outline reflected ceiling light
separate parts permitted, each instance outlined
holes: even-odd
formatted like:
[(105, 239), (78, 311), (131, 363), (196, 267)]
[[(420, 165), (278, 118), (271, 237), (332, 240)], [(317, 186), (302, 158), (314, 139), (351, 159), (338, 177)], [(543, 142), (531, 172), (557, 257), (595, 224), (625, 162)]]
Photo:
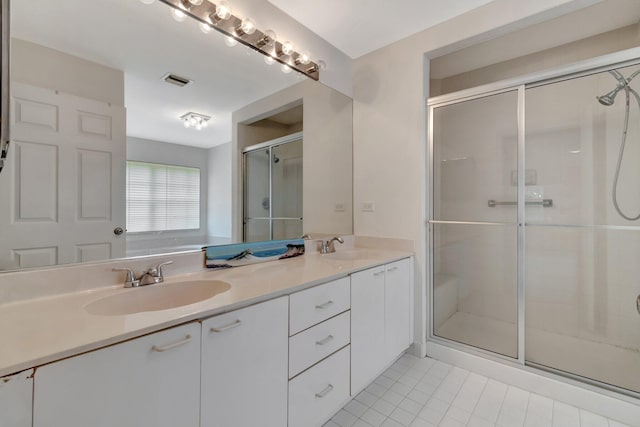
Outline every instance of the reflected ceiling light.
[(269, 65), (272, 65), (275, 61), (273, 57), (269, 55), (266, 55), (264, 58), (264, 62)]
[(173, 8), (175, 9), (172, 9), (171, 14), (174, 20), (175, 20), (178, 22), (183, 22), (186, 18), (187, 16), (182, 10)]
[(208, 122), (212, 117), (197, 113), (190, 112), (179, 117), (183, 122), (184, 128), (189, 128), (193, 127), (197, 130), (201, 130), (208, 126)]
[(327, 69), (327, 65), (325, 61), (323, 60), (319, 60), (317, 64), (319, 68), (319, 69), (323, 71)]
[(225, 44), (229, 47), (233, 47), (237, 45), (238, 41), (237, 39), (231, 36), (225, 36), (224, 39)]
[[(231, 8), (225, 0), (161, 0), (159, 1), (172, 7), (172, 16), (178, 21), (182, 21), (188, 16), (199, 22), (201, 32), (208, 33), (213, 28), (223, 34), (225, 43), (229, 46), (235, 46), (238, 42), (244, 45), (249, 49), (246, 53), (259, 52), (265, 56), (265, 62), (270, 63), (277, 62), (287, 66), (282, 68), (287, 71), (296, 71), (315, 80), (319, 80), (320, 65), (312, 61), (309, 52), (295, 52), (292, 42), (288, 41), (282, 43), (277, 41), (276, 34), (273, 30), (260, 31), (253, 19), (247, 17), (243, 18), (232, 14)], [(140, 0), (146, 3), (155, 0)]]
[(154, 3), (155, 0), (139, 0), (144, 4), (149, 5), (153, 3)]
[(292, 69), (289, 65), (285, 64), (282, 64), (281, 67), (282, 72), (286, 74), (287, 74), (291, 73)]

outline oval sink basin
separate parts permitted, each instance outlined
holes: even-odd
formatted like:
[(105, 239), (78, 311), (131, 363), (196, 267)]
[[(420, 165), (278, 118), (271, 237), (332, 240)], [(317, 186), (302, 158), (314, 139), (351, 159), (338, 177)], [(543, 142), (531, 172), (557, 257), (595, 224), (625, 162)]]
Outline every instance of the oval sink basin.
[(216, 280), (201, 280), (167, 284), (150, 285), (133, 289), (114, 295), (102, 298), (86, 305), (85, 309), (88, 313), (98, 315), (125, 315), (143, 312), (164, 310), (192, 304), (209, 299), (230, 289), (230, 284)]

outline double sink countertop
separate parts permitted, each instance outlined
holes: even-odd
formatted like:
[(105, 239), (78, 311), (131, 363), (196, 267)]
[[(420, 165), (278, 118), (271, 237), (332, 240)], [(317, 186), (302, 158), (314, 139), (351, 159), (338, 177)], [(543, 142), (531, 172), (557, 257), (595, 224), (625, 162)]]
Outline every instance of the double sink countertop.
[[(121, 285), (105, 287), (14, 302), (0, 305), (0, 377), (120, 342), (198, 319), (202, 319), (291, 293), (346, 276), (352, 273), (412, 256), (412, 252), (354, 248), (330, 254), (308, 253), (300, 257), (220, 270), (203, 269), (199, 271), (165, 278), (165, 282), (138, 288), (125, 288)], [(210, 298), (192, 304), (161, 310), (140, 312), (129, 314), (91, 314), (86, 306), (106, 297), (129, 293), (140, 293), (135, 296), (144, 298), (143, 292), (155, 287), (169, 286), (178, 287), (181, 283), (216, 280), (230, 284), (229, 289)]]

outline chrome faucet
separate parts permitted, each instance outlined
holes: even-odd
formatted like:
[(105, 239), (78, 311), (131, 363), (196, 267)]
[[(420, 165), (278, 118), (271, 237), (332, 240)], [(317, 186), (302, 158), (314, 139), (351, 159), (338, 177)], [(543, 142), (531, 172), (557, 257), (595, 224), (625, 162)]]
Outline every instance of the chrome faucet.
[(164, 279), (162, 267), (173, 263), (173, 261), (166, 261), (148, 269), (137, 278), (132, 270), (128, 268), (113, 268), (112, 271), (126, 271), (127, 273), (125, 278), (124, 287), (127, 288), (143, 286), (153, 284), (162, 283)]
[(318, 240), (318, 249), (321, 254), (334, 253), (335, 249), (334, 242), (337, 241), (343, 245), (344, 241), (341, 237), (333, 237), (333, 238), (327, 241), (322, 240)]

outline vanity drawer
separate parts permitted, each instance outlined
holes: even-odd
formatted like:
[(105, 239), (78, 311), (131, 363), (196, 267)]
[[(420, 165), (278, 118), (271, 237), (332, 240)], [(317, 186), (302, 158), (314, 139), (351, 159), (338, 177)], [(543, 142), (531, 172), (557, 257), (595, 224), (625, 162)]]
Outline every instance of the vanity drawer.
[(289, 378), (293, 377), (306, 369), (349, 343), (350, 339), (350, 312), (348, 311), (340, 315), (325, 321), (302, 332), (290, 338), (289, 343)]
[(350, 345), (293, 379), (289, 383), (289, 427), (306, 427), (319, 426), (330, 418), (349, 398), (350, 392), (349, 388), (350, 352)]
[(293, 335), (299, 332), (347, 310), (350, 308), (350, 281), (349, 276), (341, 279), (314, 287), (306, 290), (295, 293), (290, 296), (290, 320), (289, 335)]

